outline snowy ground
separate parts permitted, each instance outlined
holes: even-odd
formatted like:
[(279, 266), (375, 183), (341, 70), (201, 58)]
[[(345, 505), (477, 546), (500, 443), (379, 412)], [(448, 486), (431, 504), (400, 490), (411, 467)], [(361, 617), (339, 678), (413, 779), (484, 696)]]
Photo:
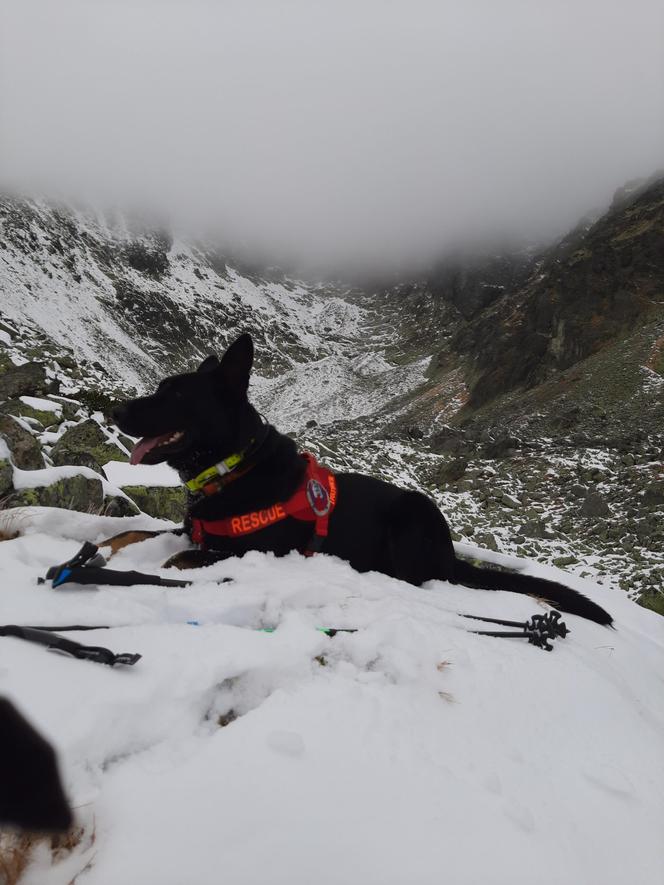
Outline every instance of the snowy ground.
[[(563, 578), (608, 608), (616, 618), (616, 632), (567, 615), (572, 633), (548, 654), (521, 641), (474, 637), (457, 611), (520, 619), (541, 610), (536, 601), (515, 595), (466, 590), (437, 582), (418, 590), (376, 574), (358, 575), (342, 562), (323, 556), (307, 560), (294, 554), (281, 560), (255, 553), (190, 575), (197, 585), (190, 589), (126, 588), (53, 590), (36, 584), (36, 577), (73, 554), (83, 539), (98, 540), (133, 525), (156, 523), (144, 517), (118, 520), (43, 509), (24, 513), (21, 538), (0, 543), (1, 622), (25, 624), (116, 624), (112, 630), (69, 635), (81, 641), (144, 655), (135, 668), (113, 669), (60, 656), (13, 638), (0, 639), (0, 689), (59, 747), (65, 784), (85, 833), (77, 849), (54, 865), (45, 847), (40, 848), (23, 882), (33, 885), (117, 885), (182, 885), (280, 883), (291, 885), (432, 885), (466, 883), (660, 884), (664, 865), (661, 825), (664, 815), (664, 619), (633, 604), (622, 594), (539, 565), (515, 563), (543, 576)], [(112, 567), (152, 571), (184, 542), (165, 536), (124, 550), (111, 561)], [(314, 627), (358, 627), (360, 632), (328, 638)], [(222, 728), (217, 722), (232, 709), (238, 718)]]

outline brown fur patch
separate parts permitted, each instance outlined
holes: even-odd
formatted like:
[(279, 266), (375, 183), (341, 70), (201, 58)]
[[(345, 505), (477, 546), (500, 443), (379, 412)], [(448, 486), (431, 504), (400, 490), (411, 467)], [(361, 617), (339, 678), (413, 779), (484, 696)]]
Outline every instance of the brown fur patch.
[(209, 555), (202, 551), (194, 549), (179, 552), (171, 556), (162, 566), (162, 568), (190, 569), (203, 567), (211, 564)]
[(0, 528), (0, 542), (3, 541), (12, 540), (18, 537), (18, 532), (8, 532)]
[(155, 537), (163, 533), (159, 531), (126, 531), (104, 541), (100, 542), (99, 547), (106, 547), (110, 546), (113, 554), (127, 546)]

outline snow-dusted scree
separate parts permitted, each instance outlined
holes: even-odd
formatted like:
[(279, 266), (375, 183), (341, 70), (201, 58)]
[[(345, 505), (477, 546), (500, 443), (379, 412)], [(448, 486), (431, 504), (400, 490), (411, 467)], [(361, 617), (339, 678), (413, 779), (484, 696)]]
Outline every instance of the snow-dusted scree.
[[(532, 599), (505, 593), (472, 591), (435, 581), (419, 590), (377, 574), (357, 575), (344, 563), (322, 555), (308, 561), (296, 554), (280, 559), (255, 553), (185, 575), (196, 583), (182, 591), (145, 587), (53, 590), (35, 583), (48, 566), (70, 558), (84, 539), (99, 541), (128, 526), (164, 527), (146, 517), (118, 520), (46, 509), (26, 511), (23, 536), (0, 544), (3, 622), (26, 624), (105, 623), (113, 628), (85, 634), (84, 641), (144, 655), (134, 668), (112, 669), (56, 655), (16, 639), (0, 639), (0, 687), (60, 750), (65, 784), (84, 832), (78, 847), (55, 863), (45, 845), (39, 847), (23, 880), (28, 885), (80, 885), (214, 883), (373, 883), (383, 885), (458, 883), (658, 883), (664, 861), (660, 830), (664, 807), (662, 672), (664, 664), (664, 621), (615, 592), (542, 566), (496, 556), (501, 562), (569, 583), (611, 610), (618, 629), (613, 631), (567, 615), (572, 634), (549, 655), (523, 642), (474, 636), (458, 612), (522, 620), (545, 609)], [(160, 564), (186, 542), (168, 534), (125, 549), (111, 560), (112, 567), (161, 573)], [(315, 627), (357, 627), (359, 632), (326, 637)]]

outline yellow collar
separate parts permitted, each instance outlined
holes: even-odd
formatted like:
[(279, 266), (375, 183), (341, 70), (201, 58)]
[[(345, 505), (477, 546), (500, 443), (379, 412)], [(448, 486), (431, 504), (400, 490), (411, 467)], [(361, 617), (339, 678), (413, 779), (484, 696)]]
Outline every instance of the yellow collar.
[(245, 454), (244, 452), (234, 453), (229, 456), (218, 463), (206, 469), (193, 478), (185, 483), (186, 487), (192, 492), (198, 492), (217, 477), (222, 477), (228, 474), (233, 470), (244, 460)]

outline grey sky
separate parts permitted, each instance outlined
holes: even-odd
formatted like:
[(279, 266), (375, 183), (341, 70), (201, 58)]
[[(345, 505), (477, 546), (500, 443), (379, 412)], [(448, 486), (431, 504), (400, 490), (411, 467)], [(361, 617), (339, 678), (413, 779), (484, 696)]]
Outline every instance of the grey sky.
[(0, 0), (0, 184), (169, 211), (186, 228), (212, 227), (228, 238), (305, 255), (382, 263), (405, 258), (423, 258), (456, 239), (493, 233), (544, 236), (570, 226), (588, 210), (606, 203), (617, 186), (664, 165), (664, 2), (658, 0), (301, 0)]

